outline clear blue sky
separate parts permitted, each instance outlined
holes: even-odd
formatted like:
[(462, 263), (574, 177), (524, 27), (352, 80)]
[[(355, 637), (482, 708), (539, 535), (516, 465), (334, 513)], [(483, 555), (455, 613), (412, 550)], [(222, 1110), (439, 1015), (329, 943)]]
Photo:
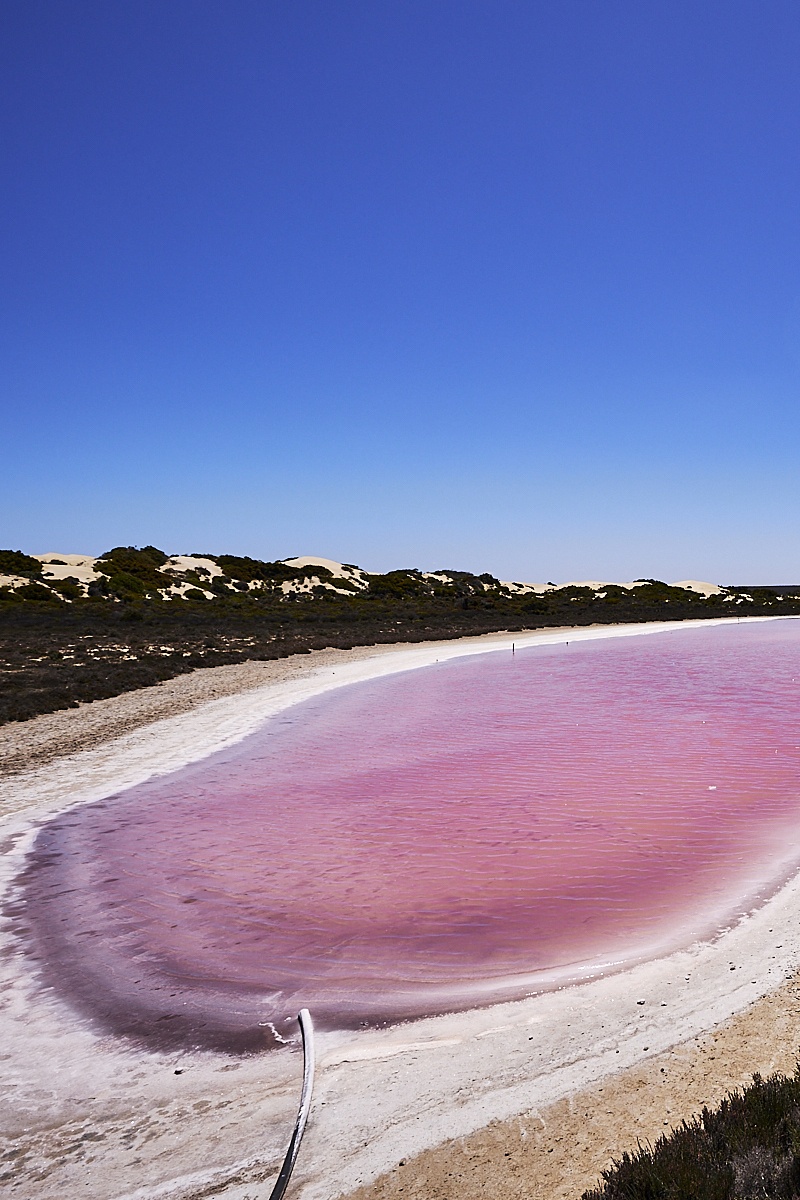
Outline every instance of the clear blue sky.
[(533, 580), (645, 576), (764, 582), (800, 580), (800, 186), (800, 6), (796, 0), (362, 0), (220, 0), (5, 0), (0, 17), (2, 168), (0, 363), (3, 417), (0, 547), (97, 553), (117, 543), (156, 544), (171, 552), (235, 552), (270, 558), (315, 552), (376, 569), (456, 567)]

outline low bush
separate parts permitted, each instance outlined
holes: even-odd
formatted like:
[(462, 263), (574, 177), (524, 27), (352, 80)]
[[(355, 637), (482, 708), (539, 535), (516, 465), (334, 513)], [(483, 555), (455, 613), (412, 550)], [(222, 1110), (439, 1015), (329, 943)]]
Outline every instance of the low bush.
[(369, 587), (368, 594), (372, 597), (392, 599), (406, 599), (429, 593), (433, 590), (431, 584), (423, 578), (421, 572), (414, 569), (392, 571), (382, 575), (368, 575)]
[(246, 583), (257, 581), (278, 584), (287, 581), (297, 581), (314, 574), (320, 577), (330, 576), (331, 572), (327, 568), (319, 567), (296, 568), (283, 562), (265, 562), (247, 557), (223, 555), (212, 557), (228, 578)]
[(126, 571), (115, 570), (109, 576), (109, 586), (114, 594), (123, 599), (131, 595), (138, 596), (144, 594), (146, 587), (144, 582), (136, 576)]
[(67, 599), (72, 600), (79, 599), (83, 594), (76, 577), (68, 577), (62, 580), (54, 580), (49, 583), (52, 590), (57, 592)]
[(36, 582), (32, 582), (15, 589), (15, 594), (19, 597), (25, 600), (48, 603), (55, 603), (59, 602), (51, 589)]
[(20, 551), (6, 550), (0, 550), (0, 574), (7, 575), (39, 575), (42, 570), (42, 565), (39, 560)]
[[(165, 553), (149, 545), (141, 550), (134, 547), (117, 547), (102, 554), (95, 564), (95, 570), (113, 579), (135, 579), (146, 587), (138, 590), (165, 588), (169, 583), (169, 579), (158, 569), (168, 560)], [(134, 592), (138, 589), (128, 583), (127, 590)], [(112, 585), (112, 589), (116, 592), (117, 588)]]
[(231, 580), (223, 576), (215, 576), (208, 586), (215, 594), (222, 596), (232, 594)]
[(654, 1147), (640, 1145), (633, 1154), (626, 1153), (602, 1174), (602, 1183), (583, 1194), (583, 1200), (768, 1200), (792, 1200), (800, 1194), (800, 1064), (792, 1078), (778, 1073), (766, 1079), (754, 1074), (753, 1083), (741, 1091), (734, 1091), (713, 1111), (704, 1107), (700, 1116), (659, 1138)]

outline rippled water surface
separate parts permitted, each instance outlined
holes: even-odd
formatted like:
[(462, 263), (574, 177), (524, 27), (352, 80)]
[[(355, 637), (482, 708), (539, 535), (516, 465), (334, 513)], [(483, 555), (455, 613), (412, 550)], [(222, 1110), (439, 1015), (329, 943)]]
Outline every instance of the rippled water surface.
[(153, 1039), (247, 1046), (264, 1043), (305, 1005), (329, 1025), (435, 1012), (522, 994), (576, 973), (581, 964), (615, 963), (667, 949), (712, 931), (779, 882), (800, 858), (800, 622), (780, 622), (671, 632), (477, 655), (343, 688), (291, 708), (240, 744), (175, 774), (65, 814), (41, 830), (21, 887), (28, 926), (46, 981), (111, 1029)]

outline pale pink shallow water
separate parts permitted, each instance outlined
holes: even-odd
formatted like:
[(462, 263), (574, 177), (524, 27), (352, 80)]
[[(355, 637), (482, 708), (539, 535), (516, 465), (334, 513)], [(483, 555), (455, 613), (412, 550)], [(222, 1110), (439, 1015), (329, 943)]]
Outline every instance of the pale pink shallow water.
[(106, 1027), (154, 1041), (247, 1047), (265, 1044), (304, 1005), (329, 1026), (412, 1016), (519, 996), (576, 975), (588, 964), (616, 964), (659, 953), (713, 932), (777, 886), (800, 861), (800, 621), (676, 631), (478, 655), (344, 688), (289, 709), (240, 744), (172, 775), (67, 813), (41, 829), (12, 911), (47, 983)]

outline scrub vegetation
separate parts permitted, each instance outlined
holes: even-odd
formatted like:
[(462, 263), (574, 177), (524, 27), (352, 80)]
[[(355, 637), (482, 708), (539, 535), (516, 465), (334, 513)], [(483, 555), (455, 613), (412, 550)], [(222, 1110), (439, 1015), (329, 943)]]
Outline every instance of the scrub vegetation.
[(625, 1153), (612, 1167), (602, 1172), (602, 1183), (583, 1194), (583, 1200), (791, 1200), (800, 1194), (800, 1064), (792, 1078), (777, 1073), (766, 1079), (754, 1074), (753, 1083), (742, 1091), (733, 1091), (713, 1112), (705, 1107), (700, 1115), (658, 1139), (654, 1146), (641, 1146), (632, 1154)]
[(0, 551), (0, 573), (7, 581), (0, 589), (0, 722), (20, 720), (153, 684), (199, 667), (277, 658), (314, 649), (453, 638), (498, 631), (641, 621), (800, 613), (800, 590), (729, 588), (711, 597), (653, 580), (641, 580), (629, 588), (619, 586), (551, 588), (542, 593), (502, 583), (489, 573), (478, 575), (450, 569), (427, 573), (411, 567), (373, 575), (347, 564), (344, 577), (319, 564), (303, 566), (230, 555), (194, 555), (176, 560), (152, 545), (141, 548), (119, 546), (95, 559), (91, 583), (81, 582), (74, 576), (54, 578), (55, 558), (46, 563), (16, 551)]
[(25, 576), (38, 575), (42, 572), (42, 563), (38, 560), (19, 551), (7, 550), (0, 550), (0, 574)]

